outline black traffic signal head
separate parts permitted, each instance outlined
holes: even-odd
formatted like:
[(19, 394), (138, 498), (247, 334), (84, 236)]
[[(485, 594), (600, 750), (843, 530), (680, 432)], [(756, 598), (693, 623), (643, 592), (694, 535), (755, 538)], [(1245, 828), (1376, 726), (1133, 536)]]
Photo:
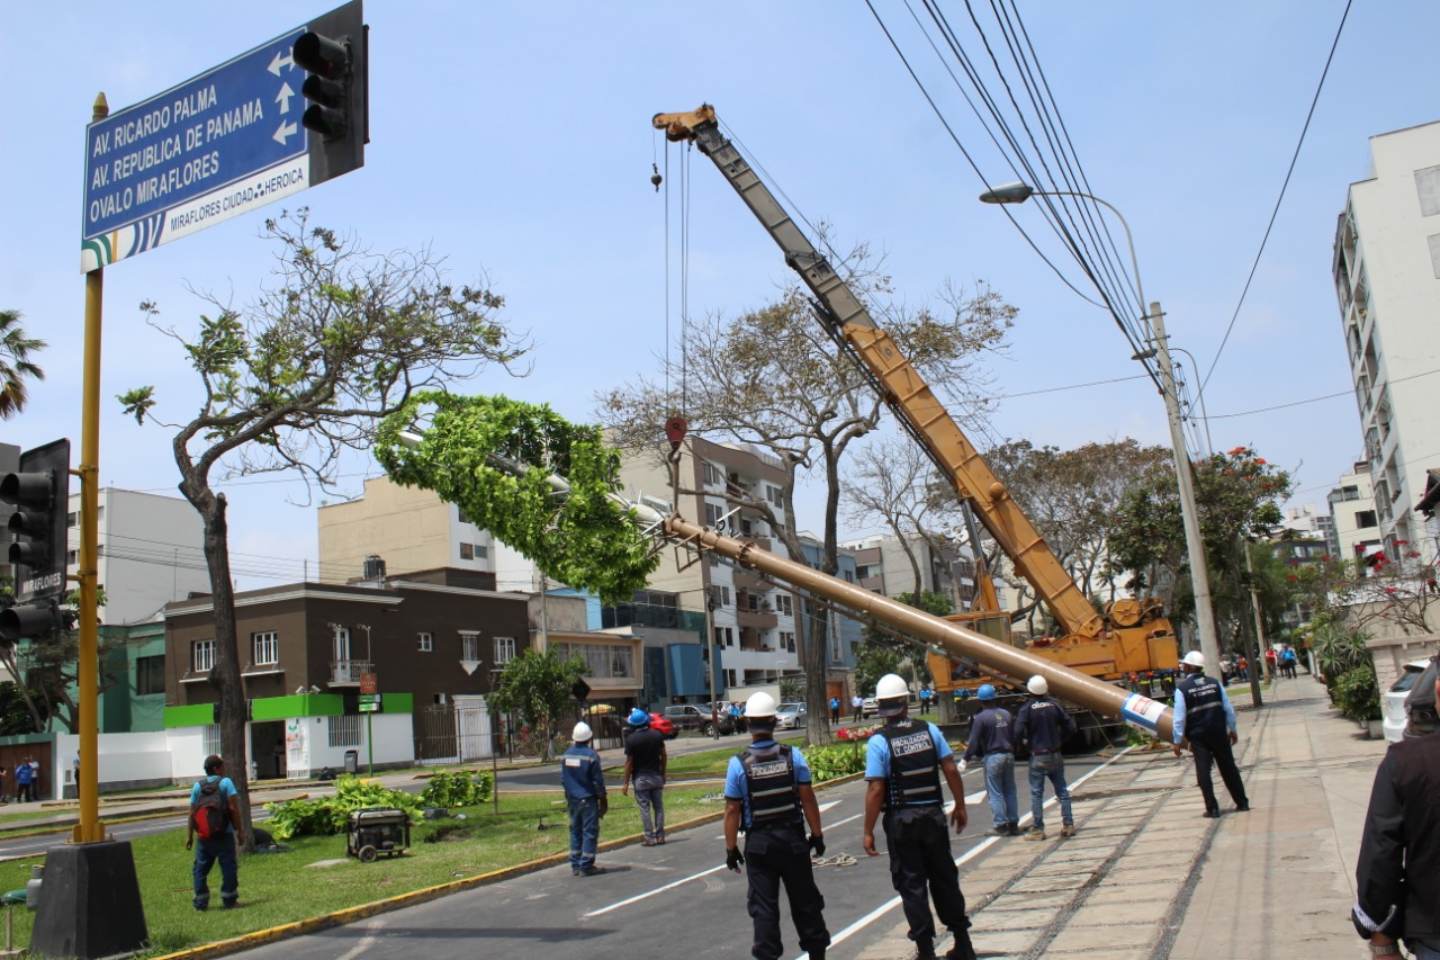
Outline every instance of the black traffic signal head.
[(9, 562), (18, 567), (16, 597), (19, 602), (57, 598), (64, 593), (69, 475), (69, 441), (63, 439), (21, 453), (18, 472), (0, 477), (0, 499), (17, 507), (8, 524), (13, 540), (8, 549)]
[(363, 165), (364, 144), (368, 141), (367, 111), (368, 101), (367, 37), (360, 0), (353, 1), (308, 23), (310, 29), (295, 41), (292, 51), (294, 63), (308, 74), (300, 90), (308, 104), (302, 117), (302, 126), (318, 135), (310, 140), (311, 180), (312, 185)]
[(0, 610), (0, 641), (12, 643), (23, 638), (39, 638), (47, 636), (63, 626), (61, 615), (57, 604), (52, 598), (41, 601), (21, 604)]

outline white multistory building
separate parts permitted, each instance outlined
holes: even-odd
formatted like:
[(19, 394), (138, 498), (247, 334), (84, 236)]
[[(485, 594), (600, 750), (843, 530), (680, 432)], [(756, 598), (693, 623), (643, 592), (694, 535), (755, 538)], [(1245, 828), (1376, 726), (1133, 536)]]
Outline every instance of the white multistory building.
[[(212, 591), (203, 551), (203, 523), (198, 513), (185, 499), (112, 487), (98, 490), (98, 580), (106, 603), (99, 607), (99, 617), (106, 625), (125, 625), (150, 621), (166, 603)], [(67, 570), (72, 576), (78, 572), (80, 494), (71, 494), (68, 507)]]
[(1336, 486), (1328, 495), (1331, 522), (1328, 540), (1331, 554), (1341, 560), (1357, 560), (1382, 548), (1375, 501), (1373, 496), (1369, 464), (1364, 460), (1354, 464), (1351, 472), (1341, 475)]
[(1424, 519), (1415, 508), (1424, 492), (1427, 468), (1440, 465), (1440, 308), (1440, 120), (1371, 137), (1373, 176), (1350, 185), (1345, 209), (1338, 218), (1332, 267), (1370, 471), (1381, 543), (1392, 559), (1418, 547), (1433, 556), (1436, 543), (1425, 535)]

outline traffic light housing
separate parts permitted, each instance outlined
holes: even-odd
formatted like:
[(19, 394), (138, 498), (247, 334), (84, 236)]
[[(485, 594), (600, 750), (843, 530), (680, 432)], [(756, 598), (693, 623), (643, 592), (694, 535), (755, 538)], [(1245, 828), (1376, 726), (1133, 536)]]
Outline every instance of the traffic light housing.
[(7, 524), (12, 538), (7, 557), (16, 570), (15, 605), (0, 612), (0, 640), (8, 641), (46, 634), (61, 626), (59, 602), (66, 590), (67, 522), (69, 491), (69, 440), (62, 439), (21, 453), (18, 471), (0, 477), (0, 499), (16, 507)]
[(310, 21), (308, 30), (295, 41), (291, 52), (295, 65), (308, 73), (300, 90), (307, 103), (301, 124), (309, 131), (310, 181), (313, 185), (364, 165), (364, 144), (368, 141), (368, 38), (360, 0), (354, 1)]

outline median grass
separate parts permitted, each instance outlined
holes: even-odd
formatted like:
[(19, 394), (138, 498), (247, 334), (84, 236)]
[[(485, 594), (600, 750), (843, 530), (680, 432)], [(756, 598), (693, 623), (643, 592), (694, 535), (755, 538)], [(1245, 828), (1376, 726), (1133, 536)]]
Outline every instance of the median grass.
[[(502, 795), (498, 816), (490, 805), (454, 811), (466, 815), (415, 824), (410, 852), (404, 857), (367, 864), (345, 857), (345, 836), (298, 838), (288, 842), (288, 853), (242, 856), (239, 870), (240, 908), (219, 910), (219, 865), (210, 876), (213, 908), (201, 914), (191, 907), (191, 853), (184, 849), (184, 828), (132, 840), (151, 945), (147, 957), (223, 939), (499, 869), (569, 850), (568, 822), (563, 801), (556, 795)], [(723, 808), (713, 787), (667, 788), (666, 794), (667, 821), (674, 823)], [(633, 800), (611, 791), (609, 813), (601, 825), (601, 841), (640, 832), (640, 818)], [(0, 890), (23, 888), (34, 860), (0, 863)], [(27, 944), (34, 915), (22, 909), (15, 911), (16, 942)], [(329, 866), (311, 866), (325, 860), (342, 861)]]
[[(740, 752), (742, 746), (732, 745), (724, 747), (669, 757), (666, 765), (667, 777), (724, 777), (729, 760)], [(779, 738), (782, 742), (790, 742), (803, 746), (803, 733), (797, 732), (782, 733)], [(620, 775), (623, 771), (623, 761), (605, 768), (607, 774)]]

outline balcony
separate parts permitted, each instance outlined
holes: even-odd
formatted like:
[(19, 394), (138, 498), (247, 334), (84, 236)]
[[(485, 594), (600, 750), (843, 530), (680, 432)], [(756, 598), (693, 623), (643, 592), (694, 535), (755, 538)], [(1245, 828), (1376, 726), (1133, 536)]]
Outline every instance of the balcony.
[(371, 661), (350, 659), (331, 662), (331, 672), (329, 686), (334, 687), (356, 687), (360, 685), (362, 675), (373, 672)]
[(743, 591), (762, 593), (774, 588), (774, 583), (755, 571), (737, 566), (733, 575), (736, 590)]
[(768, 609), (752, 610), (742, 608), (737, 611), (737, 621), (741, 628), (752, 628), (758, 630), (773, 629), (778, 626), (778, 616)]

